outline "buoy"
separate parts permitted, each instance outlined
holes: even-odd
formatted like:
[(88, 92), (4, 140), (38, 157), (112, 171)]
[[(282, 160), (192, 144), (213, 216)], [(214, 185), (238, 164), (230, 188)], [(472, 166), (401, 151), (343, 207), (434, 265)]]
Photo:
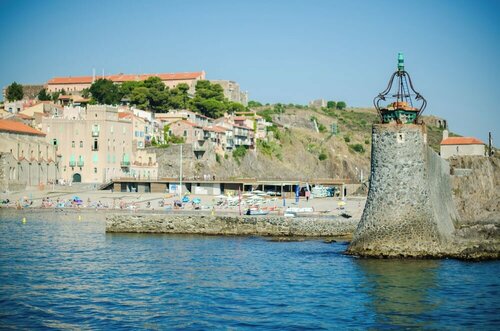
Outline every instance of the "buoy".
[(24, 217), (23, 216), (22, 223), (26, 223), (26, 218)]

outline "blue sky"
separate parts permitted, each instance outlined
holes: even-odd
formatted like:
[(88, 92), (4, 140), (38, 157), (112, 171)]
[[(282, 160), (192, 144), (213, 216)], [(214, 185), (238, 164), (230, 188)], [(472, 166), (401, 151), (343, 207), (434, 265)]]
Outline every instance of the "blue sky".
[(500, 116), (498, 110), (500, 91), (500, 1), (425, 1), (292, 1), (147, 1), (12, 1), (0, 0), (0, 46), (0, 85), (5, 86), (14, 81), (22, 83), (42, 83), (54, 76), (73, 75), (91, 75), (94, 67), (98, 73), (142, 73), (196, 71), (205, 70), (209, 79), (230, 79), (239, 82), (241, 87), (249, 92), (251, 99), (263, 102), (306, 103), (312, 99), (321, 98), (345, 101), (352, 106), (371, 106), (373, 97), (385, 88), (388, 78), (395, 69), (397, 51), (404, 51), (407, 69), (411, 75), (416, 88), (428, 101), (427, 113), (447, 118), (452, 131), (481, 138), (485, 141), (489, 130), (500, 141)]

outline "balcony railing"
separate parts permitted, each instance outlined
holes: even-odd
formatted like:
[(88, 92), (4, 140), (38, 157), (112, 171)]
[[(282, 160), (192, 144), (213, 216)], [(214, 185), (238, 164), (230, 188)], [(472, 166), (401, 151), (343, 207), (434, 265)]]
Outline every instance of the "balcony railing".
[(83, 167), (84, 165), (84, 161), (83, 160), (79, 160), (77, 163), (78, 167)]
[(122, 161), (120, 162), (121, 166), (122, 167), (130, 167), (130, 161)]
[(76, 161), (69, 161), (69, 166), (71, 167), (75, 167), (76, 165)]
[(99, 131), (92, 131), (92, 137), (99, 137)]

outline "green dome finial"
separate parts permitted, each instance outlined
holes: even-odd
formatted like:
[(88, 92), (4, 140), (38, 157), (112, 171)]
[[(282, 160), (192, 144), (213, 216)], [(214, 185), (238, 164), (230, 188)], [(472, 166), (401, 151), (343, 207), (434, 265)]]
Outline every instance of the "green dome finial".
[(404, 57), (402, 52), (399, 52), (398, 55), (398, 71), (404, 71)]

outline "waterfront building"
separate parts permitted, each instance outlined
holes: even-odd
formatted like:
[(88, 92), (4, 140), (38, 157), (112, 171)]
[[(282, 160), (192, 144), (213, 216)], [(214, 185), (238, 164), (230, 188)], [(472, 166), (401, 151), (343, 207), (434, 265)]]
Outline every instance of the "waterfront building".
[(464, 156), (468, 155), (473, 156), (486, 156), (486, 147), (484, 143), (478, 139), (473, 137), (448, 137), (448, 132), (446, 129), (443, 133), (443, 139), (440, 144), (440, 154), (442, 158), (447, 159), (454, 156)]
[(2, 119), (0, 122), (0, 191), (22, 190), (27, 186), (43, 186), (49, 184), (55, 183), (59, 176), (59, 158), (56, 148), (45, 140), (46, 134), (27, 125), (22, 122)]
[(47, 135), (47, 140), (55, 146), (61, 156), (61, 166), (60, 177), (67, 182), (104, 183), (115, 177), (157, 178), (157, 171), (156, 154), (138, 149), (138, 145), (144, 141), (144, 136), (134, 140), (134, 129), (132, 120), (120, 118), (117, 107), (97, 105), (89, 105), (86, 109), (81, 107), (66, 107), (63, 114), (59, 116), (44, 117), (42, 121), (42, 129)]
[(205, 79), (205, 71), (199, 72), (175, 73), (138, 74), (124, 74), (122, 73), (113, 75), (101, 76), (97, 77), (93, 76), (63, 77), (57, 77), (50, 79), (47, 83), (47, 89), (50, 93), (63, 90), (70, 94), (80, 93), (91, 86), (94, 81), (100, 78), (104, 78), (112, 81), (117, 84), (129, 81), (143, 81), (151, 77), (159, 77), (167, 87), (172, 88), (182, 83), (186, 83), (190, 88), (189, 93), (194, 94), (196, 82)]

